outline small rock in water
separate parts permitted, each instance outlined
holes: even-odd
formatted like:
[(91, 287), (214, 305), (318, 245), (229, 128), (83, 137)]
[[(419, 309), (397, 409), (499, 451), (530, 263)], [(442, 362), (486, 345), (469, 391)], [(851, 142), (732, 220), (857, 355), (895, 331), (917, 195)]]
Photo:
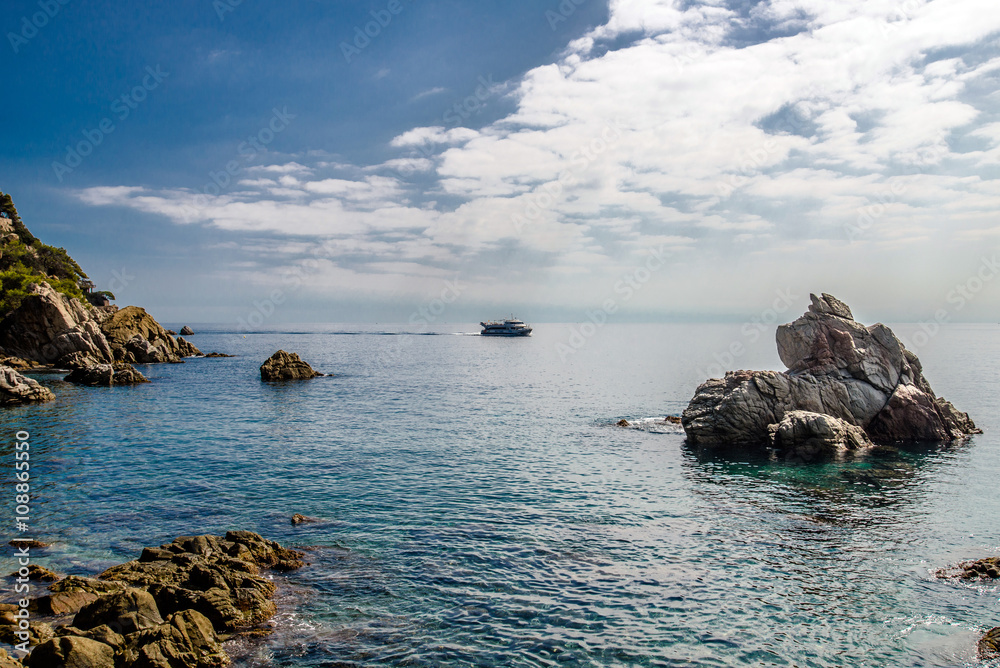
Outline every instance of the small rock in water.
[(265, 381), (274, 381), (308, 379), (324, 375), (314, 370), (295, 353), (288, 353), (280, 349), (261, 365), (260, 369), (261, 379)]
[(291, 521), (292, 525), (296, 525), (304, 523), (313, 523), (321, 521), (316, 518), (310, 517), (297, 513), (292, 516)]
[(620, 419), (616, 424), (616, 426), (621, 427), (629, 427), (630, 423), (625, 419)]
[(30, 549), (43, 549), (49, 547), (49, 544), (39, 540), (32, 539), (26, 540), (16, 539), (9, 541), (8, 545), (16, 547), (26, 547)]
[(664, 418), (664, 422), (676, 424), (681, 424), (682, 420), (680, 416), (669, 415)]
[[(52, 571), (36, 564), (31, 564), (27, 567), (28, 573), (26, 577), (29, 580), (35, 581), (54, 582), (60, 578)], [(19, 577), (21, 576), (19, 572), (15, 571), (10, 574), (10, 577)]]
[(185, 326), (181, 329), (180, 334), (183, 336), (187, 336), (194, 335), (195, 333), (189, 326)]

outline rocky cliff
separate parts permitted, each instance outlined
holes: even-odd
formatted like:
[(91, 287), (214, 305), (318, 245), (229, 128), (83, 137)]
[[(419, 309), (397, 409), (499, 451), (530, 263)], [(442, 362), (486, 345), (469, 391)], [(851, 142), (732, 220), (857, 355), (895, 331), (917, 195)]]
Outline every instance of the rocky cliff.
[(829, 294), (811, 295), (812, 304), (802, 317), (778, 328), (776, 336), (779, 355), (788, 371), (729, 371), (723, 379), (711, 379), (700, 385), (681, 419), (689, 442), (698, 445), (747, 443), (767, 446), (792, 454), (818, 445), (817, 452), (860, 448), (869, 440), (878, 443), (910, 441), (949, 441), (979, 432), (970, 418), (947, 401), (936, 396), (923, 375), (920, 360), (899, 341), (888, 327), (880, 323), (867, 327), (855, 321), (848, 306)]

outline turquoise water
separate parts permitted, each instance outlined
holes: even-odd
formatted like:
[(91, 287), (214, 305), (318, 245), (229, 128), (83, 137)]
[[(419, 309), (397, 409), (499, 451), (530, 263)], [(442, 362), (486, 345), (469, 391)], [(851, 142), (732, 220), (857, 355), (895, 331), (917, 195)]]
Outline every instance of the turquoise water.
[[(231, 644), (237, 666), (975, 666), (975, 642), (982, 630), (1000, 624), (998, 587), (936, 580), (930, 571), (958, 560), (1000, 554), (1000, 454), (996, 368), (1000, 347), (997, 326), (947, 326), (918, 352), (934, 389), (971, 413), (986, 433), (958, 446), (913, 446), (840, 464), (785, 465), (740, 452), (700, 452), (686, 446), (680, 429), (641, 419), (680, 413), (707, 369), (735, 341), (749, 346), (733, 367), (778, 368), (771, 332), (753, 346), (737, 325), (605, 325), (562, 360), (556, 345), (570, 341), (570, 325), (534, 325), (530, 339), (492, 339), (458, 334), (478, 331), (474, 325), (441, 325), (435, 335), (385, 335), (405, 327), (336, 325), (243, 335), (217, 330), (190, 337), (198, 347), (239, 356), (139, 368), (154, 382), (134, 388), (79, 388), (42, 375), (60, 398), (52, 404), (0, 411), (7, 460), (15, 430), (32, 433), (35, 490), (33, 534), (54, 544), (43, 562), (61, 572), (92, 574), (179, 535), (248, 528), (287, 545), (309, 546), (309, 567), (279, 578), (282, 609), (269, 640)], [(295, 352), (331, 377), (280, 385), (261, 384), (256, 367), (278, 347)], [(288, 518), (297, 512), (324, 520), (292, 527)], [(622, 417), (639, 422), (639, 429), (613, 427)]]

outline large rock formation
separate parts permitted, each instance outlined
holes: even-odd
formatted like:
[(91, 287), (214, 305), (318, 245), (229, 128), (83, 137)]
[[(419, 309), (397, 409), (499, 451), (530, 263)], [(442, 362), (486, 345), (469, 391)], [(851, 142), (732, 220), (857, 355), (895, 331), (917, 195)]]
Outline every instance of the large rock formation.
[(308, 379), (324, 375), (313, 370), (309, 364), (300, 359), (299, 355), (295, 353), (288, 353), (280, 349), (263, 363), (260, 369), (262, 381), (272, 381)]
[(131, 306), (119, 310), (115, 307), (104, 309), (85, 306), (81, 301), (58, 292), (45, 283), (31, 286), (32, 293), (0, 323), (0, 346), (6, 354), (70, 369), (83, 369), (113, 362), (138, 363), (180, 362), (182, 357), (201, 354), (197, 348), (183, 339), (174, 340), (143, 308)]
[[(237, 531), (221, 536), (182, 537), (162, 547), (144, 549), (140, 559), (107, 569), (100, 580), (71, 576), (50, 586), (51, 595), (32, 601), (31, 610), (39, 615), (76, 613), (71, 624), (52, 629), (40, 622), (32, 623), (46, 631), (29, 641), (35, 646), (24, 662), (24, 666), (51, 668), (70, 666), (101, 668), (213, 668), (230, 663), (221, 641), (269, 618), (276, 610), (272, 599), (275, 583), (260, 571), (265, 568), (288, 570), (302, 566), (302, 553), (287, 549), (252, 532)], [(0, 617), (0, 631), (5, 628)]]
[(0, 323), (0, 345), (6, 353), (48, 364), (57, 364), (63, 358), (78, 353), (95, 363), (113, 361), (112, 351), (91, 311), (78, 300), (58, 292), (45, 283), (31, 285), (31, 294), (23, 299), (22, 304)]
[(201, 354), (193, 345), (185, 341), (183, 347), (142, 308), (134, 306), (129, 306), (119, 310), (101, 324), (101, 328), (112, 349), (115, 360), (130, 363), (151, 363), (178, 362), (182, 356)]
[[(689, 442), (696, 445), (729, 444), (753, 444), (782, 448), (784, 443), (805, 441), (826, 442), (820, 449), (863, 447), (867, 441), (845, 426), (859, 427), (873, 442), (949, 441), (979, 432), (970, 418), (947, 401), (936, 397), (923, 375), (919, 359), (902, 345), (889, 328), (881, 323), (866, 327), (854, 320), (849, 307), (830, 295), (811, 296), (812, 304), (802, 318), (778, 328), (776, 337), (780, 359), (788, 368), (787, 372), (759, 371), (728, 371), (724, 379), (711, 379), (700, 385), (681, 419)], [(805, 411), (840, 420), (844, 425), (825, 419), (793, 417), (794, 424), (781, 425), (788, 413)]]
[(48, 389), (33, 379), (25, 377), (10, 367), (0, 366), (0, 406), (15, 405), (27, 403), (51, 401), (55, 399), (55, 395)]

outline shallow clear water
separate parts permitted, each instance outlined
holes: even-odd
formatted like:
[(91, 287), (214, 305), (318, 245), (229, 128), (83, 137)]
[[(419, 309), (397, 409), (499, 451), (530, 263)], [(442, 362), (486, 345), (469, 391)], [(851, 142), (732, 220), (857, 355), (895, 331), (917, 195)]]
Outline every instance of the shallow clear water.
[[(700, 452), (686, 446), (679, 428), (640, 419), (679, 414), (706, 373), (735, 341), (748, 347), (729, 367), (778, 368), (771, 331), (754, 344), (734, 325), (606, 325), (569, 355), (570, 325), (536, 325), (529, 339), (496, 339), (456, 334), (478, 331), (474, 325), (442, 325), (438, 335), (384, 335), (404, 327), (335, 325), (243, 336), (215, 330), (190, 337), (200, 348), (239, 356), (139, 368), (154, 382), (134, 388), (80, 388), (43, 375), (60, 399), (47, 405), (0, 411), (5, 457), (18, 428), (32, 433), (35, 493), (34, 535), (55, 543), (44, 563), (63, 572), (91, 574), (180, 535), (248, 528), (287, 545), (310, 546), (310, 566), (281, 578), (281, 611), (270, 639), (230, 646), (239, 666), (733, 666), (973, 666), (979, 632), (1000, 623), (998, 587), (937, 580), (930, 571), (963, 559), (999, 554), (1000, 456), (996, 362), (1000, 355), (1000, 327), (950, 325), (918, 351), (934, 389), (971, 414), (986, 433), (956, 447), (918, 446), (838, 464), (786, 465), (739, 452)], [(294, 351), (332, 378), (276, 385), (260, 383), (257, 366), (277, 348)], [(321, 523), (292, 526), (288, 518), (297, 512), (323, 519)], [(639, 421), (639, 429), (613, 427), (621, 417)]]

